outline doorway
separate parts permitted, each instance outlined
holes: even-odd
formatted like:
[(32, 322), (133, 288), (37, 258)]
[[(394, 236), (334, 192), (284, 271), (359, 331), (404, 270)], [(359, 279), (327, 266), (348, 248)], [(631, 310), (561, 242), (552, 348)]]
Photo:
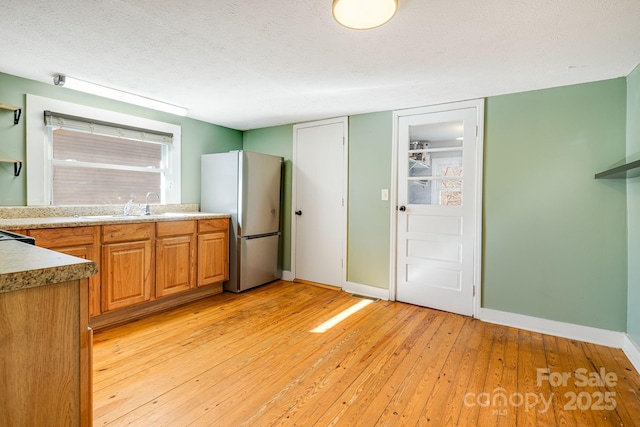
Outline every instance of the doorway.
[(479, 307), (480, 279), (482, 152), (484, 102), (480, 100), (399, 111), (394, 114), (396, 158), (396, 192), (397, 208), (395, 218), (395, 300), (466, 315), (477, 315)]
[(348, 124), (347, 117), (294, 125), (293, 148), (292, 223), (292, 260), (291, 265), (293, 277), (300, 280), (335, 286), (342, 288), (346, 277), (346, 213), (348, 149)]

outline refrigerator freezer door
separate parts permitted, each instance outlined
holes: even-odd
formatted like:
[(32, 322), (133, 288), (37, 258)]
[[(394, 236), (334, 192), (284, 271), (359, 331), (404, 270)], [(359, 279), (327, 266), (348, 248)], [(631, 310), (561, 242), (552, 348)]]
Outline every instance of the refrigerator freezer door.
[(278, 279), (280, 275), (278, 269), (278, 250), (279, 234), (254, 238), (243, 238), (239, 239), (240, 251), (240, 262), (238, 275), (239, 289), (227, 289), (237, 292), (245, 290)]
[(237, 224), (238, 196), (239, 192), (238, 183), (239, 178), (238, 174), (239, 166), (239, 151), (234, 152), (210, 154), (201, 156), (201, 212), (224, 213), (232, 214), (232, 230), (236, 230)]
[(279, 232), (280, 210), (280, 191), (282, 160), (280, 157), (257, 153), (241, 151), (240, 168), (239, 174), (240, 178), (240, 204), (238, 214), (238, 231), (241, 236), (251, 236)]

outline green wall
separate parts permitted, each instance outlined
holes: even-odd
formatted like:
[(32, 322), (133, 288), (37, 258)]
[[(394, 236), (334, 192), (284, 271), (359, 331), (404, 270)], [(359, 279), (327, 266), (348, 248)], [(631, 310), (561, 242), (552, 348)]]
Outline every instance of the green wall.
[(348, 240), (347, 281), (388, 289), (389, 280), (391, 201), (381, 201), (381, 189), (391, 190), (392, 126), (392, 111), (358, 115), (349, 117), (349, 157)]
[[(640, 344), (640, 215), (640, 180), (595, 180), (592, 176), (640, 150), (640, 72), (637, 68), (628, 78), (488, 98), (486, 103), (485, 138), (483, 254), (483, 307), (611, 330), (627, 331)], [(380, 189), (391, 187), (392, 112), (349, 116), (349, 157), (348, 244), (347, 281), (382, 288), (389, 288), (389, 271), (391, 202), (380, 201)], [(281, 260), (283, 270), (291, 270), (291, 196), (293, 124), (242, 132), (202, 122), (108, 100), (5, 74), (0, 74), (0, 103), (24, 106), (26, 93), (43, 96), (182, 125), (182, 203), (198, 203), (200, 199), (200, 154), (243, 149), (285, 157)], [(0, 157), (25, 159), (25, 133), (24, 118), (14, 127), (11, 112), (0, 110)], [(25, 173), (13, 178), (12, 164), (0, 164), (0, 205), (24, 205), (26, 201)], [(627, 215), (629, 227), (629, 243), (627, 249)]]
[[(242, 148), (242, 132), (192, 119), (173, 115), (95, 96), (31, 80), (0, 73), (0, 103), (24, 107), (26, 102), (26, 93), (124, 113), (155, 120), (176, 124), (182, 126), (182, 151), (181, 155), (182, 181), (182, 203), (200, 203), (200, 154), (226, 151)], [(13, 125), (13, 113), (8, 110), (0, 110), (0, 158), (12, 158), (25, 160), (26, 154), (25, 122), (24, 113), (18, 125)], [(26, 169), (30, 166), (25, 162), (22, 173), (19, 177), (13, 177), (13, 165), (8, 163), (0, 163), (0, 206), (21, 206), (26, 204)]]
[[(640, 345), (640, 176), (627, 180), (627, 209), (629, 234), (628, 235), (628, 271), (627, 332), (637, 345)], [(630, 160), (640, 160), (640, 65), (627, 77), (627, 155)]]
[[(593, 83), (488, 98), (485, 120), (484, 210), (483, 243), (483, 307), (599, 328), (622, 331), (627, 328), (627, 256), (626, 193), (624, 181), (594, 180), (594, 174), (609, 167), (625, 156), (626, 81), (622, 78)], [(347, 281), (383, 288), (389, 288), (389, 272), (391, 203), (380, 201), (380, 189), (391, 187), (392, 133), (392, 112), (349, 116), (349, 176)], [(244, 149), (277, 154), (291, 159), (292, 125), (244, 132)], [(290, 222), (286, 223), (285, 249), (290, 249)], [(283, 269), (290, 269), (289, 256), (283, 253)], [(287, 181), (286, 203), (290, 203), (290, 185)]]
[(293, 134), (293, 125), (275, 126), (274, 127), (245, 131), (243, 135), (243, 149), (249, 151), (280, 156), (284, 158), (283, 179), (281, 213), (281, 236), (279, 250), (279, 261), (280, 265), (283, 270), (291, 270), (291, 218), (292, 168)]
[[(391, 175), (391, 148), (392, 112), (357, 115), (349, 117), (349, 176), (347, 280), (388, 289), (389, 265), (389, 248), (390, 202), (380, 201), (380, 189), (385, 188), (390, 189)], [(293, 125), (273, 127), (244, 131), (243, 149), (281, 156), (285, 159), (283, 195), (283, 215), (281, 227), (282, 233), (280, 252), (282, 270), (291, 270), (291, 221)]]
[(488, 98), (486, 113), (484, 184), (483, 307), (553, 320), (619, 331), (626, 330), (627, 292), (627, 259), (626, 198), (624, 181), (594, 180), (594, 175), (625, 157), (626, 85), (624, 77), (612, 80)]

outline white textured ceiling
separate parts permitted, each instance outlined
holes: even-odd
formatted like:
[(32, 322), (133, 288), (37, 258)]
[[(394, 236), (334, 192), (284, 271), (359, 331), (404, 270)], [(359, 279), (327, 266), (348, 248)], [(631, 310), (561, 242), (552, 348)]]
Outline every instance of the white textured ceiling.
[(343, 28), (332, 20), (330, 0), (90, 0), (82, 1), (4, 0), (0, 8), (0, 72), (51, 83), (53, 74), (63, 74), (188, 107), (192, 118), (241, 130), (368, 112), (392, 110), (605, 79), (628, 75), (640, 61), (640, 0), (399, 0), (399, 12), (389, 24), (370, 31), (354, 31)]

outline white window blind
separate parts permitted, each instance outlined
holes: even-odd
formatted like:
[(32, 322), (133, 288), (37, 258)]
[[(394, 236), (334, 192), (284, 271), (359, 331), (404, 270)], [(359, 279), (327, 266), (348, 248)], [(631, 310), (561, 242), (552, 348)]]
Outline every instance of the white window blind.
[(63, 129), (70, 129), (76, 131), (115, 137), (142, 141), (168, 144), (172, 142), (173, 134), (112, 123), (59, 113), (48, 111), (44, 111), (45, 125)]
[(51, 132), (52, 188), (51, 200), (54, 205), (120, 204), (132, 198), (140, 203), (144, 202), (145, 196), (150, 190), (160, 195), (161, 201), (165, 200), (166, 175), (169, 168), (172, 134), (93, 120), (85, 118), (45, 111), (45, 123)]

